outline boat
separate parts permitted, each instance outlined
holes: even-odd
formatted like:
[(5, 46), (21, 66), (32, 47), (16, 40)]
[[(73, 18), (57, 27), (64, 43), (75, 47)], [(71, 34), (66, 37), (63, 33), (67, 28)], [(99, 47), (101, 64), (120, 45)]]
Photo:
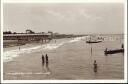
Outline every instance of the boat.
[(122, 48), (120, 49), (109, 50), (105, 50), (104, 53), (105, 55), (110, 54), (120, 53), (124, 53), (124, 48)]
[(90, 41), (86, 41), (86, 43), (99, 43), (103, 41), (99, 40), (93, 41), (89, 40)]

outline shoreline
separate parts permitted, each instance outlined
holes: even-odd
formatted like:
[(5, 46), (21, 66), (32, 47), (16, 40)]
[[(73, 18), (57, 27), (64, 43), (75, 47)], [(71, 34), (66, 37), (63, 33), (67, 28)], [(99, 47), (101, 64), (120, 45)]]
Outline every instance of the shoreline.
[[(91, 57), (90, 50), (90, 45), (85, 43), (85, 41), (81, 40), (79, 41), (78, 41), (66, 44), (52, 50), (35, 50), (34, 52), (28, 53), (24, 53), (20, 54), (20, 56), (13, 59), (13, 61), (8, 62), (4, 62), (4, 80), (47, 80), (71, 80), (77, 80), (94, 79), (123, 79), (123, 69), (124, 71), (123, 62), (123, 58), (122, 54), (117, 54), (111, 55), (106, 57), (102, 51), (104, 50), (106, 46), (113, 47), (119, 47), (119, 45), (117, 44), (121, 43), (116, 41), (114, 42), (109, 43), (107, 42), (103, 42), (99, 44), (93, 44), (93, 52)], [(50, 72), (48, 71), (46, 71), (46, 67), (44, 66), (42, 66), (41, 59), (42, 54), (46, 55), (45, 54), (47, 53), (49, 57), (49, 68)], [(98, 73), (94, 73), (93, 70), (93, 60), (97, 60), (99, 68)], [(10, 75), (7, 73), (21, 73), (23, 74)], [(57, 41), (57, 43), (62, 41), (63, 43), (63, 40), (59, 40), (61, 41)], [(41, 74), (35, 74), (37, 73), (43, 73)]]

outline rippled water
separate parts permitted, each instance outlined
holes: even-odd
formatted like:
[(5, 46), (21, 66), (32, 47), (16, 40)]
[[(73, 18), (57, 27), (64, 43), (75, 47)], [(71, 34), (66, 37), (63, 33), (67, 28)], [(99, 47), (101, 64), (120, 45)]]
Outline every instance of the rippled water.
[[(60, 39), (56, 41), (54, 40), (48, 44), (40, 45), (25, 47), (21, 48), (20, 52), (17, 48), (15, 48), (12, 50), (8, 50), (6, 49), (3, 54), (4, 54), (4, 63), (9, 62), (23, 55), (28, 54), (31, 56), (31, 52), (34, 55), (36, 55), (40, 54), (40, 51), (52, 51), (47, 54), (52, 57), (50, 57), (50, 62), (49, 66), (52, 73), (48, 76), (42, 75), (37, 76), (33, 75), (29, 76), (29, 78), (25, 75), (18, 77), (20, 78), (15, 78), (18, 79), (61, 79), (66, 79), (64, 80), (73, 79), (123, 79), (124, 77), (124, 54), (121, 53), (108, 55), (106, 56), (104, 55), (104, 51), (106, 48), (111, 49), (117, 49), (121, 48), (121, 44), (123, 43), (123, 40), (122, 36), (118, 35), (120, 36), (114, 36), (114, 38), (112, 38), (112, 36), (105, 37), (104, 41), (100, 43), (94, 44), (87, 44), (86, 41), (87, 39), (88, 41), (89, 37), (82, 37), (71, 39)], [(22, 71), (22, 69), (27, 71), (30, 72), (34, 70), (38, 72), (42, 72), (39, 70), (41, 70), (39, 66), (42, 66), (39, 64), (38, 64), (38, 60), (35, 56), (35, 59), (33, 59), (34, 57), (30, 59), (34, 61), (34, 64), (30, 64), (24, 58), (23, 60), (26, 65), (27, 66), (21, 64), (23, 63), (21, 62), (20, 66), (22, 65), (22, 67), (23, 68), (19, 67), (20, 69), (19, 70), (14, 68), (13, 70), (11, 67), (10, 71), (14, 72), (18, 72)], [(93, 64), (94, 60), (96, 60), (98, 65), (98, 72), (96, 73), (94, 73), (93, 68)], [(15, 63), (10, 66), (16, 66), (14, 65), (18, 62)], [(91, 51), (91, 47), (92, 49), (92, 54)], [(8, 66), (9, 66), (9, 64), (5, 65)], [(29, 55), (28, 58), (30, 58)], [(36, 66), (37, 64), (39, 65), (37, 66)], [(8, 76), (7, 79), (9, 79)], [(12, 78), (11, 76), (10, 80)]]
[(36, 46), (27, 48), (23, 48), (19, 50), (19, 48), (13, 50), (5, 51), (3, 54), (3, 60), (4, 62), (8, 62), (13, 60), (13, 58), (18, 57), (20, 54), (25, 53), (30, 53), (34, 52), (38, 50), (39, 52), (40, 49), (44, 49), (49, 50), (55, 49), (67, 43), (70, 43), (78, 41), (82, 39), (82, 38), (86, 38), (84, 37), (77, 37), (71, 40), (63, 40), (62, 42), (60, 41), (57, 43), (53, 42), (55, 43), (52, 42), (47, 44), (41, 45)]

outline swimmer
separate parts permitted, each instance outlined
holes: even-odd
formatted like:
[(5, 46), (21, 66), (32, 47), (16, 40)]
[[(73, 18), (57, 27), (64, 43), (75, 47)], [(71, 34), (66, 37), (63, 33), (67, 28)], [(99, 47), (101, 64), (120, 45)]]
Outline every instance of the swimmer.
[(94, 72), (97, 72), (97, 64), (95, 59), (94, 62)]

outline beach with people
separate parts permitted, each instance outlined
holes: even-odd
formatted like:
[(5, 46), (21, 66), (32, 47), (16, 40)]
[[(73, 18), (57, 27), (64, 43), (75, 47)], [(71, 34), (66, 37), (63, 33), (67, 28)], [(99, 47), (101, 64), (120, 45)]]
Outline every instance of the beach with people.
[[(99, 43), (94, 43), (92, 44), (86, 43), (88, 36), (79, 37), (71, 38), (54, 39), (50, 41), (50, 43), (43, 44), (39, 43), (33, 43), (20, 46), (21, 47), (17, 46), (12, 47), (4, 48), (3, 57), (3, 62), (4, 60), (3, 67), (3, 79), (6, 80), (81, 80), (108, 79), (123, 79), (124, 77), (124, 54), (122, 53), (111, 54), (106, 56), (104, 53), (105, 48), (110, 49), (120, 49), (124, 39), (121, 39), (120, 34), (119, 36), (120, 38), (105, 40)], [(95, 73), (94, 67), (96, 67), (97, 71)], [(116, 34), (112, 36), (117, 37)]]

